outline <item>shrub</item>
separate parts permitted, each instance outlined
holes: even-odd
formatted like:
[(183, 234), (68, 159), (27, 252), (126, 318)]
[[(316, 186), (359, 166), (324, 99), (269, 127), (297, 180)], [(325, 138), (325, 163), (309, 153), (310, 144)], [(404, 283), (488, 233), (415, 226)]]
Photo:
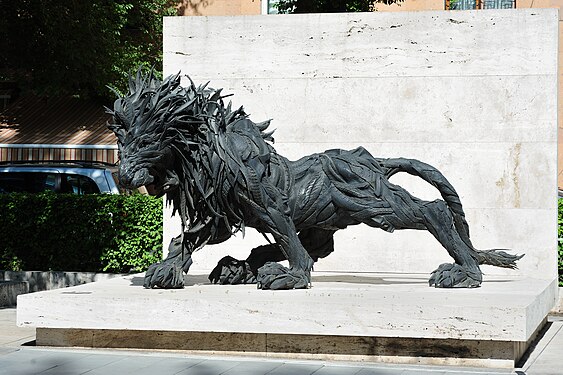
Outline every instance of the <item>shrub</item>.
[(103, 194), (79, 196), (46, 192), (39, 194), (0, 194), (0, 258), (0, 269), (15, 270), (54, 270), (100, 272), (125, 272), (145, 270), (149, 265), (161, 259), (162, 253), (162, 200), (140, 194), (131, 196)]

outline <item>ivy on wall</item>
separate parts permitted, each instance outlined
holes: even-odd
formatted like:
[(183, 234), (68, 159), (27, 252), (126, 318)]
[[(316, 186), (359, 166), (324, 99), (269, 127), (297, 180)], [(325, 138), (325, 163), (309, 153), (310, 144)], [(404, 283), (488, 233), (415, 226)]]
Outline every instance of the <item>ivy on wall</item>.
[(558, 201), (558, 264), (559, 286), (563, 288), (563, 198), (559, 198)]
[(0, 269), (17, 271), (19, 270), (105, 272), (121, 273), (145, 270), (149, 265), (162, 259), (162, 200), (144, 195), (116, 195), (104, 194), (79, 196), (46, 192), (39, 194), (0, 194)]

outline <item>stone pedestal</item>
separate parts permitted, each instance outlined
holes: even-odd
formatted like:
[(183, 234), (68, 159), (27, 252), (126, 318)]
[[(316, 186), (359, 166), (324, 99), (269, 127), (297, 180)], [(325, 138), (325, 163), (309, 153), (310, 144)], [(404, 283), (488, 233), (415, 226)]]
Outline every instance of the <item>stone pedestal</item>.
[(486, 279), (481, 288), (452, 290), (436, 289), (427, 286), (427, 275), (413, 274), (333, 273), (314, 273), (312, 289), (305, 290), (281, 291), (262, 291), (251, 285), (226, 286), (210, 285), (204, 275), (186, 276), (187, 288), (179, 290), (147, 290), (142, 288), (142, 275), (136, 275), (64, 289), (19, 296), (17, 325), (37, 327), (37, 345), (189, 350), (200, 353), (219, 353), (389, 362), (400, 363), (434, 363), (479, 366), (510, 367), (521, 357), (530, 341), (543, 323), (556, 298), (553, 282), (538, 279), (498, 277)]

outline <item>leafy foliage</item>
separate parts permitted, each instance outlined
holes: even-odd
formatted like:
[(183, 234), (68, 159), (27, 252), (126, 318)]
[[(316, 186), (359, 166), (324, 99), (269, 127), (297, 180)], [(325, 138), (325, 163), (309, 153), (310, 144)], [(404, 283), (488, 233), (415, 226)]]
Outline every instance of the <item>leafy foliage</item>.
[(43, 270), (128, 272), (145, 270), (149, 265), (160, 260), (162, 256), (162, 200), (139, 194), (130, 196), (105, 194), (78, 196), (47, 192), (39, 194), (0, 194), (0, 228), (0, 269), (15, 270)]
[(17, 81), (26, 90), (44, 96), (65, 95), (77, 95), (83, 97), (98, 97), (113, 98), (106, 85), (111, 85), (122, 91), (126, 86), (128, 73), (140, 65), (153, 66), (161, 72), (162, 58), (162, 16), (177, 14), (171, 0), (132, 0), (110, 1), (101, 0), (79, 1), (57, 0), (19, 0), (15, 1), (3, 1), (0, 16), (0, 81), (7, 80)]
[(563, 287), (563, 198), (559, 198), (558, 203), (558, 263), (559, 285), (561, 287)]
[(375, 3), (380, 3), (388, 5), (401, 2), (404, 0), (278, 0), (277, 8), (280, 13), (314, 13), (359, 12), (364, 12), (373, 11)]

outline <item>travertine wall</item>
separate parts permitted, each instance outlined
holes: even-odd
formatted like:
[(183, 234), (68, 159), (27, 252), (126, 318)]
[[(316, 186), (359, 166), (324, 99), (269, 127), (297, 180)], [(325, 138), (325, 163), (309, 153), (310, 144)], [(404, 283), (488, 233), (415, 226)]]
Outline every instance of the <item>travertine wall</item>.
[[(443, 10), (445, 6), (445, 0), (406, 0), (400, 3), (388, 5), (380, 3), (375, 4), (375, 11), (380, 12), (397, 12), (427, 10)], [(563, 47), (563, 28), (561, 24), (563, 17), (563, 12), (559, 11), (559, 18), (560, 25), (559, 30), (559, 47), (558, 78), (559, 82), (558, 87), (559, 92), (558, 97), (559, 102), (558, 109), (558, 147), (561, 150), (563, 146), (563, 103), (563, 74), (563, 55), (562, 51)], [(553, 8), (560, 9), (563, 4), (563, 0), (516, 0), (516, 7), (524, 9), (531, 8)], [(558, 187), (563, 190), (563, 151), (558, 152)], [(486, 43), (486, 38), (481, 42)], [(454, 11), (454, 14), (461, 11)]]
[[(558, 16), (555, 10), (522, 9), (491, 11), (371, 13), (222, 17), (166, 17), (164, 27), (164, 74), (181, 71), (199, 82), (211, 81), (211, 85), (232, 93), (234, 105), (243, 104), (255, 121), (273, 118), (277, 150), (291, 159), (330, 148), (352, 148), (362, 144), (378, 157), (408, 157), (420, 159), (438, 167), (455, 186), (464, 204), (474, 244), (478, 248), (510, 248), (519, 253), (526, 253), (517, 272), (484, 267), (486, 274), (519, 274), (543, 278), (555, 278), (556, 269), (557, 82)], [(439, 264), (451, 260), (435, 239), (427, 232), (399, 231), (392, 234), (360, 226), (337, 233), (335, 253), (317, 263), (314, 269), (403, 272), (430, 272)], [(196, 255), (194, 269), (209, 269), (226, 253), (244, 259), (252, 246), (263, 243), (261, 236), (248, 232), (245, 241), (235, 238), (221, 245), (211, 246)], [(395, 180), (424, 198), (434, 199), (436, 192), (412, 178), (398, 175)], [(167, 239), (179, 230), (168, 220), (165, 229)]]

